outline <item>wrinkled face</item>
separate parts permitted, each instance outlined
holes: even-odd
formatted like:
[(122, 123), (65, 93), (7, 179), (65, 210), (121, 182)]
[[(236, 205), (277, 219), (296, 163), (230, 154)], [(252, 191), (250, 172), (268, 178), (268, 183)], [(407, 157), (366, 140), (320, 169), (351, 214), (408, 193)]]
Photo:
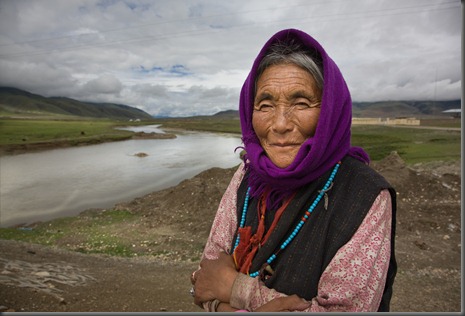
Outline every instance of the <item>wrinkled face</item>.
[(278, 168), (285, 168), (292, 163), (303, 143), (310, 137), (314, 135), (319, 117), (321, 93), (316, 87), (315, 81), (309, 72), (293, 64), (280, 64), (267, 67), (257, 82), (252, 121), (254, 130), (260, 141), (261, 145), (270, 159)]

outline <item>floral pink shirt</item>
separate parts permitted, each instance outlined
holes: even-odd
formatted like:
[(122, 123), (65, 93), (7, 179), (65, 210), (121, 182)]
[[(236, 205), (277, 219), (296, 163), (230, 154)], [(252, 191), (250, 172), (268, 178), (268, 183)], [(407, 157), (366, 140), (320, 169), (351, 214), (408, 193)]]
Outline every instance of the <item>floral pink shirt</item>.
[[(362, 312), (377, 311), (383, 292), (387, 274), (390, 257), (391, 221), (392, 212), (391, 205), (391, 198), (388, 190), (382, 190), (374, 202), (372, 206), (359, 228), (349, 242), (339, 249), (321, 276), (318, 286), (318, 295), (312, 299), (310, 307), (302, 312)], [(204, 250), (203, 258), (216, 259), (220, 251), (229, 251), (237, 226), (236, 210), (237, 190), (245, 173), (243, 163), (235, 173), (221, 201)], [(253, 311), (272, 299), (286, 295), (268, 287), (258, 278), (253, 278), (243, 274), (239, 274), (235, 281), (232, 290), (230, 305), (235, 308)]]

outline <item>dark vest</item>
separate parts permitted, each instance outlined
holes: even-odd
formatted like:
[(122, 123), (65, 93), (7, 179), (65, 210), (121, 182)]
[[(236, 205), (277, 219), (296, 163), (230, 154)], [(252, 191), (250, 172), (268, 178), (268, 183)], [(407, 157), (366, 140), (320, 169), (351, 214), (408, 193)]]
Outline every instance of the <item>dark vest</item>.
[[(293, 241), (277, 257), (271, 264), (274, 274), (264, 281), (266, 286), (288, 295), (296, 294), (301, 297), (310, 300), (317, 295), (318, 282), (323, 272), (338, 250), (350, 240), (364, 219), (376, 198), (382, 189), (389, 189), (392, 201), (392, 211), (391, 254), (387, 279), (381, 303), (378, 311), (389, 311), (389, 306), (392, 294), (392, 287), (397, 269), (394, 250), (395, 239), (396, 207), (396, 192), (383, 177), (366, 165), (351, 157), (345, 157), (334, 180), (333, 187), (328, 192), (328, 210), (324, 209), (324, 199), (322, 199)], [(293, 230), (326, 182), (332, 170), (329, 170), (326, 174), (299, 190), (283, 214), (275, 229), (268, 240), (257, 253), (252, 263), (251, 272), (259, 270), (270, 256), (274, 253)], [(258, 225), (257, 208), (257, 199), (250, 198), (245, 226), (251, 226), (254, 233)], [(240, 219), (242, 211), (248, 184), (246, 174), (238, 189), (237, 210)], [(267, 209), (266, 220), (266, 229), (270, 226), (274, 216), (274, 211)]]

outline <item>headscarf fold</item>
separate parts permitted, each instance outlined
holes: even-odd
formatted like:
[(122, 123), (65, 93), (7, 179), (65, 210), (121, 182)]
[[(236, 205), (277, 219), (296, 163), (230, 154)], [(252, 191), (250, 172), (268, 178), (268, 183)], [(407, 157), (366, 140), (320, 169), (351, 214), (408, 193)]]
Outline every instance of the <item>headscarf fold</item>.
[[(352, 104), (350, 94), (345, 81), (338, 67), (317, 41), (304, 32), (294, 29), (286, 29), (275, 34), (269, 39), (259, 53), (253, 64), (252, 68), (242, 87), (239, 106), (242, 135), (242, 139), (246, 152), (246, 166), (249, 172), (248, 179), (252, 197), (258, 197), (269, 189), (269, 203), (275, 208), (287, 197), (298, 189), (323, 175), (345, 156), (349, 155), (365, 163), (369, 163), (369, 155), (360, 147), (351, 147), (350, 140), (351, 136)], [(267, 156), (252, 126), (252, 120), (256, 77), (260, 62), (266, 54), (269, 47), (276, 42), (288, 42), (293, 40), (300, 43), (305, 47), (316, 50), (322, 58), (324, 82), (321, 104), (321, 111), (315, 134), (304, 142), (294, 160), (287, 168), (278, 168)]]

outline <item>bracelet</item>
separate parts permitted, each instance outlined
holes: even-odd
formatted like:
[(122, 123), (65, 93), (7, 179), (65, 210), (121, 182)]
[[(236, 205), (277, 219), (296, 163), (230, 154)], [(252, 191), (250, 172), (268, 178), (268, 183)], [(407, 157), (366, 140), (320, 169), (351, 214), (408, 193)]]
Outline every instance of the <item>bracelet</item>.
[(248, 310), (244, 309), (240, 309), (238, 310), (234, 311), (236, 312), (250, 312)]
[(222, 302), (217, 299), (216, 299), (212, 301), (209, 309), (210, 312), (217, 312), (217, 309), (219, 305)]

